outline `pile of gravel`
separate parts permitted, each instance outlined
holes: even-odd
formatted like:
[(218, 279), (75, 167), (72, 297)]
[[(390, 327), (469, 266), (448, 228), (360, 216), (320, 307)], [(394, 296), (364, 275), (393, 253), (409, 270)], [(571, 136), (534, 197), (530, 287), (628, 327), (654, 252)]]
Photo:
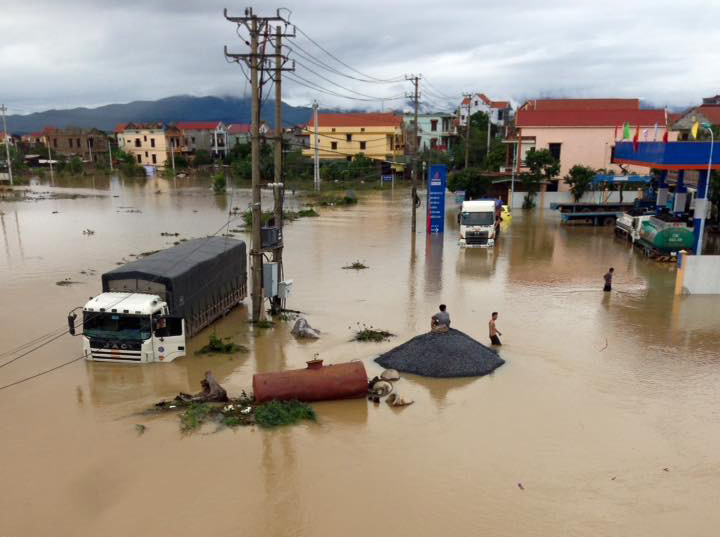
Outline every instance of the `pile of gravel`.
[(453, 377), (484, 376), (506, 362), (495, 351), (487, 347), (460, 331), (451, 328), (447, 333), (437, 333), (431, 332), (417, 336), (381, 355), (374, 360), (383, 367), (423, 376), (444, 378)]

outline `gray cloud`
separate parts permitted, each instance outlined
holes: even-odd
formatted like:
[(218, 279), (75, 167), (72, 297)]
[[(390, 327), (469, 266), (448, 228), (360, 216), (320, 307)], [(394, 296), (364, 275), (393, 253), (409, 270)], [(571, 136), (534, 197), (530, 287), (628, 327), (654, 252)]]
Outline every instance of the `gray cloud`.
[[(573, 1), (557, 0), (456, 1), (452, 2), (367, 0), (355, 2), (285, 0), (284, 5), (292, 10), (291, 21), (340, 58), (358, 70), (384, 79), (407, 73), (422, 73), (432, 85), (423, 97), (429, 107), (442, 108), (450, 105), (440, 94), (455, 98), (465, 91), (483, 91), (493, 98), (519, 100), (542, 95), (639, 97), (656, 104), (683, 105), (697, 103), (702, 96), (718, 93), (720, 84), (715, 66), (720, 37), (709, 22), (720, 18), (720, 5), (698, 0)], [(15, 114), (53, 107), (88, 106), (181, 94), (206, 95), (242, 95), (248, 89), (238, 66), (227, 63), (222, 54), (223, 44), (238, 52), (247, 49), (235, 33), (235, 26), (224, 19), (221, 11), (227, 6), (232, 14), (241, 14), (245, 6), (216, 0), (63, 0), (34, 0), (4, 3), (0, 20), (0, 98)], [(284, 89), (285, 100), (293, 104), (308, 104), (315, 98), (327, 106), (376, 107), (380, 104), (351, 101), (322, 94), (287, 79)], [(371, 95), (390, 96), (409, 90), (409, 84), (366, 84), (331, 75), (296, 55), (301, 63), (353, 90)], [(294, 41), (319, 59), (349, 73), (302, 36)], [(335, 92), (348, 93), (299, 67), (297, 74)], [(271, 14), (277, 6), (266, 1), (254, 5), (256, 14)], [(384, 106), (398, 106), (398, 100)]]

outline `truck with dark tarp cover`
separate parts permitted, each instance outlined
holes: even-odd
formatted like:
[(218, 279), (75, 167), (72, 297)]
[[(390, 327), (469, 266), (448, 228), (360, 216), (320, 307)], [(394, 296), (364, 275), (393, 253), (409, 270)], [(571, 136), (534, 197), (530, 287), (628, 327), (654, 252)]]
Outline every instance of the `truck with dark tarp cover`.
[[(119, 362), (136, 362), (171, 361), (186, 354), (186, 337), (191, 337), (243, 300), (247, 293), (247, 256), (245, 242), (225, 237), (209, 237), (189, 241), (118, 267), (102, 275), (102, 294), (91, 299), (83, 308), (83, 342), (86, 359)], [(74, 329), (74, 319), (68, 319), (72, 333)]]

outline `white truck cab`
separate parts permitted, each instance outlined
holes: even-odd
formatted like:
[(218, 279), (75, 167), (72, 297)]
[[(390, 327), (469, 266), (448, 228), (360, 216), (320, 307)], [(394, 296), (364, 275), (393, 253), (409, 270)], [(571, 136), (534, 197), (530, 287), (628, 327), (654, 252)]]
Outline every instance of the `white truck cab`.
[(167, 304), (157, 295), (138, 293), (116, 292), (105, 292), (88, 301), (83, 308), (83, 351), (87, 360), (114, 362), (169, 362), (186, 354), (185, 332), (184, 319), (170, 317)]
[(464, 247), (493, 247), (495, 243), (497, 227), (496, 212), (496, 204), (495, 200), (475, 200), (471, 201), (463, 201), (459, 218), (460, 230), (459, 244)]

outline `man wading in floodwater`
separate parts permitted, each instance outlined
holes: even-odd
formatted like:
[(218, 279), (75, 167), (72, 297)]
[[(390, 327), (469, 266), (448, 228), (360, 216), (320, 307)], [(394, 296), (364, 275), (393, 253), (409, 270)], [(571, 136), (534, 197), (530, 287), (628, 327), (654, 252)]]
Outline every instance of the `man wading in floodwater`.
[(606, 274), (605, 273), (603, 277), (604, 279), (604, 286), (603, 291), (606, 292), (610, 292), (612, 287), (612, 279), (614, 271), (614, 268), (611, 267)]
[(446, 310), (446, 305), (442, 303), (439, 307), (440, 311), (433, 315), (431, 319), (431, 331), (438, 332), (448, 332), (450, 325), (450, 317)]
[(497, 329), (496, 325), (496, 321), (498, 316), (498, 312), (492, 312), (491, 319), (489, 322), (489, 334), (492, 345), (502, 345), (498, 336), (503, 334)]

